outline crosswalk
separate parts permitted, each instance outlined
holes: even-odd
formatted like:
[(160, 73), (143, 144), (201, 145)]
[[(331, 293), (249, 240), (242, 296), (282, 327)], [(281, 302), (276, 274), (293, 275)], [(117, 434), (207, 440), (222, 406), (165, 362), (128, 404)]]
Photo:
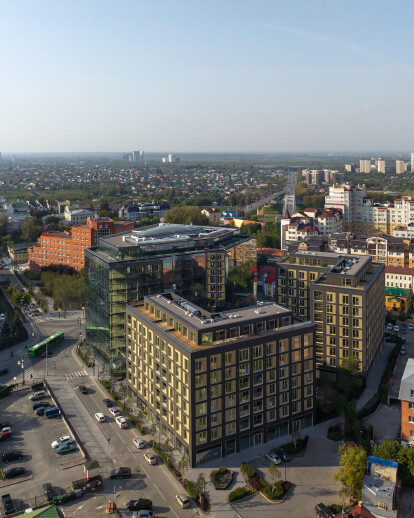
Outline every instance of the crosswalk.
[(78, 370), (80, 371), (76, 371), (69, 373), (65, 373), (65, 377), (67, 380), (87, 376), (90, 374), (84, 370)]
[(40, 317), (36, 317), (32, 318), (32, 322), (37, 323), (35, 324), (42, 323), (49, 321), (49, 317), (43, 316), (38, 316)]

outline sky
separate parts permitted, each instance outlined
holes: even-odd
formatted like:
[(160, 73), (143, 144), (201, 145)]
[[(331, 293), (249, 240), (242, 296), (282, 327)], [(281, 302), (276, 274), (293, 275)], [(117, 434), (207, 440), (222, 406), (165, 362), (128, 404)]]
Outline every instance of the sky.
[(414, 116), (413, 88), (414, 58), (411, 22), (414, 17), (414, 1), (408, 0), (121, 0), (0, 0), (0, 152), (119, 152), (140, 149), (149, 152), (325, 152), (379, 150), (414, 150), (413, 126)]

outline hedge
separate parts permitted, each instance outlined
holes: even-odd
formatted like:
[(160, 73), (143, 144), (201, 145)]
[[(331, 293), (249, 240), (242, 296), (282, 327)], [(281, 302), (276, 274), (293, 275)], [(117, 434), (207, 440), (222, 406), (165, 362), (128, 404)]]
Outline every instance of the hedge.
[(256, 472), (255, 468), (244, 462), (241, 465), (240, 469), (242, 474), (247, 478), (249, 479), (255, 477), (256, 473)]
[(271, 500), (277, 500), (283, 493), (282, 482), (280, 479), (275, 485), (273, 490), (273, 485), (267, 485), (263, 490), (263, 495), (267, 498)]
[(228, 500), (230, 503), (250, 495), (251, 493), (252, 495), (254, 491), (249, 490), (243, 487), (239, 487), (230, 492), (228, 496)]

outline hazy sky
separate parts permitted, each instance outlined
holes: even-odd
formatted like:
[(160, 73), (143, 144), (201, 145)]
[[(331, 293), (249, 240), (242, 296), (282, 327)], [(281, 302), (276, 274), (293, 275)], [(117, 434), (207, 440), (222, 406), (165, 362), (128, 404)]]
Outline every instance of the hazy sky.
[(0, 0), (0, 148), (1, 152), (92, 151), (125, 151), (133, 149), (170, 152), (225, 151), (269, 151), (414, 150), (413, 49), (412, 21), (414, 17), (414, 2), (410, 0), (152, 0)]

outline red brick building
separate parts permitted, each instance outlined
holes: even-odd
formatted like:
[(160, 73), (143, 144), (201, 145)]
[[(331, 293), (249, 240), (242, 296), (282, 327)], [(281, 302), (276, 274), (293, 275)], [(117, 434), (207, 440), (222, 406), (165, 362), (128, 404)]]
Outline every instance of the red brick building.
[(38, 244), (28, 249), (29, 267), (31, 271), (39, 271), (50, 266), (66, 266), (76, 270), (80, 270), (84, 268), (84, 250), (98, 243), (99, 239), (102, 237), (125, 232), (132, 230), (135, 226), (134, 222), (114, 222), (111, 218), (92, 217), (87, 220), (86, 225), (81, 225), (72, 227), (71, 231), (57, 232), (44, 232), (38, 239)]
[(410, 446), (414, 446), (414, 359), (408, 358), (401, 381), (399, 395), (399, 399), (401, 402), (401, 440)]

